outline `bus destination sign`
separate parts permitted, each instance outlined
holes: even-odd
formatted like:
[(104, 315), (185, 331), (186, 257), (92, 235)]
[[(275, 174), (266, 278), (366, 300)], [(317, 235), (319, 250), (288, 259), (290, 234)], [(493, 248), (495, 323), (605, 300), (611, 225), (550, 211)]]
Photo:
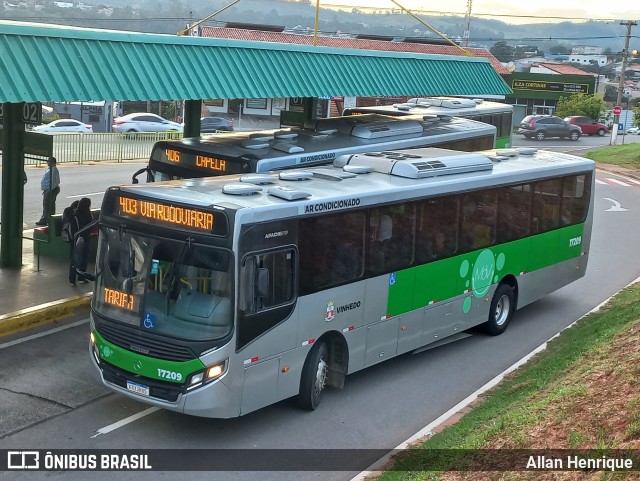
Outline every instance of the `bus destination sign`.
[(128, 294), (117, 290), (111, 289), (104, 287), (104, 302), (106, 303), (122, 309), (134, 311), (136, 310), (136, 305), (135, 298), (132, 294)]
[(147, 222), (200, 232), (212, 233), (214, 226), (214, 213), (203, 211), (196, 209), (164, 204), (155, 201), (151, 201), (120, 196), (118, 200), (119, 212), (121, 216), (137, 220), (142, 220)]
[(219, 158), (201, 155), (194, 155), (188, 154), (172, 149), (165, 149), (165, 154), (167, 161), (178, 164), (184, 163), (198, 167), (203, 169), (212, 171), (219, 174), (227, 172), (227, 160)]

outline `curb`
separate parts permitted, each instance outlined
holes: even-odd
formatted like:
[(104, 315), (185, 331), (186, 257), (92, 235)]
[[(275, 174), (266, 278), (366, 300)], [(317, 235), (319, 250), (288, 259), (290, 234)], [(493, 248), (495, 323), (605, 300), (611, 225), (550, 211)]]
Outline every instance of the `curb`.
[(0, 337), (14, 334), (18, 332), (48, 324), (53, 323), (57, 321), (80, 313), (89, 309), (92, 293), (88, 293), (83, 295), (71, 297), (28, 308), (2, 315), (0, 315)]
[(597, 169), (613, 174), (618, 175), (636, 180), (640, 180), (640, 172), (633, 169), (626, 168), (622, 168), (612, 164), (596, 163)]

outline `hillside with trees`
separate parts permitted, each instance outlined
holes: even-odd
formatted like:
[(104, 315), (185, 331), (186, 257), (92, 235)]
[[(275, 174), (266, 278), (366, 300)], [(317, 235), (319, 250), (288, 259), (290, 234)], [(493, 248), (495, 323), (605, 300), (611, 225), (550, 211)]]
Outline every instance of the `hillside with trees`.
[[(0, 19), (61, 24), (76, 26), (156, 33), (173, 34), (184, 28), (186, 24), (202, 18), (229, 4), (227, 0), (215, 0), (204, 2), (189, 0), (111, 0), (105, 3), (88, 0), (78, 1), (64, 2), (72, 7), (60, 8), (61, 2), (44, 1), (36, 10), (36, 2), (4, 2), (0, 8)], [(625, 31), (617, 22), (589, 21), (516, 25), (498, 20), (474, 17), (471, 22), (471, 46), (490, 48), (499, 40), (516, 49), (524, 45), (535, 45), (540, 51), (566, 53), (575, 45), (595, 45), (614, 52), (621, 52)], [(362, 34), (398, 37), (440, 38), (411, 16), (396, 9), (377, 10), (372, 8), (340, 10), (322, 8), (319, 17), (319, 29), (322, 34)], [(243, 0), (211, 20), (208, 25), (222, 25), (226, 22), (243, 22), (250, 18), (252, 23), (275, 25), (304, 32), (313, 30), (315, 15), (315, 3), (308, 0), (295, 1), (279, 0)], [(417, 13), (419, 17), (452, 39), (461, 39), (465, 28), (465, 17), (453, 15), (429, 16)], [(640, 42), (633, 36), (631, 48), (640, 48)]]

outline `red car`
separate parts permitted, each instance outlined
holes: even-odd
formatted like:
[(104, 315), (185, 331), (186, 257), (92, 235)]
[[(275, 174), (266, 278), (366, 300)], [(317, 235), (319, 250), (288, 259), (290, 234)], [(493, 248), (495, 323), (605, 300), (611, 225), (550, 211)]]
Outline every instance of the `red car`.
[(583, 134), (588, 135), (597, 135), (602, 136), (608, 133), (608, 128), (606, 125), (597, 122), (585, 116), (572, 116), (564, 118), (565, 121), (578, 126), (581, 128)]

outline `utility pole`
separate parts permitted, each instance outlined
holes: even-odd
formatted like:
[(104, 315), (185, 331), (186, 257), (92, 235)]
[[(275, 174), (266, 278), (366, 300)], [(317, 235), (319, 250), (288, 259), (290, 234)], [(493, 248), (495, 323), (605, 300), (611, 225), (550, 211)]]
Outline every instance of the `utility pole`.
[[(620, 106), (624, 88), (625, 72), (629, 51), (629, 46), (632, 27), (637, 25), (637, 23), (633, 21), (629, 21), (625, 22), (621, 22), (620, 25), (627, 25), (627, 30), (625, 42), (625, 46), (623, 52), (622, 63), (619, 83), (616, 106)], [(612, 133), (611, 145), (616, 145), (619, 122), (619, 114), (614, 114)]]
[(468, 47), (469, 40), (470, 36), (470, 27), (472, 7), (472, 0), (467, 0), (467, 6), (465, 18), (465, 30), (463, 34), (464, 40), (463, 38), (464, 44), (463, 42), (464, 47)]

